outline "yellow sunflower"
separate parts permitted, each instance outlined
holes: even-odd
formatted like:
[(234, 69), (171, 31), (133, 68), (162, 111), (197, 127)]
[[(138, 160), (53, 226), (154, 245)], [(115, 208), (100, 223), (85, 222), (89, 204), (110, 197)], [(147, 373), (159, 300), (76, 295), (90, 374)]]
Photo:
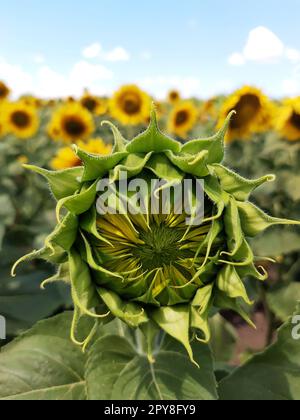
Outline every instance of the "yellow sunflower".
[(282, 105), (279, 109), (275, 125), (278, 132), (285, 138), (290, 141), (296, 141), (300, 140), (300, 97), (296, 97), (298, 98), (293, 98), (285, 100)]
[(219, 129), (223, 125), (229, 113), (234, 110), (236, 111), (236, 115), (231, 120), (227, 136), (227, 142), (231, 141), (235, 139), (248, 139), (254, 133), (267, 131), (271, 128), (274, 110), (274, 106), (264, 94), (259, 89), (252, 87), (246, 86), (241, 89), (233, 93), (224, 103), (221, 109), (218, 125)]
[(181, 99), (181, 97), (180, 93), (176, 90), (172, 90), (168, 93), (168, 97), (167, 99), (169, 103), (174, 104), (178, 103)]
[(86, 92), (82, 98), (80, 100), (81, 105), (89, 111), (94, 114), (98, 116), (106, 114), (108, 109), (108, 104), (106, 99), (96, 97)]
[(149, 115), (151, 106), (151, 100), (149, 96), (144, 92), (134, 85), (123, 86), (119, 91), (117, 91), (111, 99), (109, 107), (112, 117), (116, 119), (125, 125), (134, 125), (143, 124)]
[(193, 129), (197, 121), (199, 112), (195, 104), (191, 101), (184, 101), (175, 106), (171, 113), (169, 117), (168, 127), (168, 131), (178, 136), (183, 138), (187, 136), (189, 132)]
[(21, 139), (27, 139), (35, 136), (39, 128), (39, 117), (37, 112), (36, 107), (25, 103), (24, 101), (20, 100), (21, 101), (10, 103), (6, 103), (3, 107), (4, 122), (8, 133), (12, 134)]
[(95, 126), (92, 114), (79, 103), (67, 103), (59, 108), (53, 115), (50, 123), (48, 127), (48, 135), (55, 140), (62, 140), (67, 143), (72, 143), (87, 139), (91, 136), (95, 129)]
[[(70, 147), (65, 147), (60, 149), (55, 157), (51, 163), (51, 167), (55, 170), (60, 170), (75, 167), (81, 165), (81, 161), (75, 153)], [(112, 146), (104, 143), (104, 141), (100, 138), (90, 139), (87, 143), (81, 141), (77, 142), (79, 147), (87, 152), (94, 154), (101, 155), (108, 155), (112, 153)]]
[(10, 90), (4, 82), (0, 81), (0, 101), (3, 100), (7, 99), (10, 94)]

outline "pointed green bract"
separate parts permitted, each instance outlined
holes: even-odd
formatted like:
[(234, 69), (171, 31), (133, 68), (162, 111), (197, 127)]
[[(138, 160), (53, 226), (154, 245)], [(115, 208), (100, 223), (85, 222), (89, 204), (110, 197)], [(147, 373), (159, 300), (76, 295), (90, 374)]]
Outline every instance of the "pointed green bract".
[(63, 199), (72, 195), (79, 189), (81, 185), (80, 181), (83, 173), (83, 167), (77, 167), (56, 172), (51, 171), (47, 170), (31, 165), (24, 165), (25, 168), (37, 173), (41, 175), (47, 179), (49, 183), (51, 191), (56, 199), (59, 200)]
[[(247, 180), (222, 165), (224, 154), (224, 140), (232, 113), (222, 128), (214, 137), (194, 140), (183, 145), (163, 134), (159, 129), (153, 108), (149, 128), (130, 142), (125, 140), (117, 128), (109, 122), (114, 138), (114, 149), (110, 156), (101, 156), (88, 153), (75, 146), (75, 150), (83, 166), (65, 171), (53, 172), (28, 165), (27, 168), (45, 177), (49, 183), (52, 192), (58, 202), (56, 211), (58, 223), (53, 233), (46, 239), (44, 247), (20, 259), (13, 268), (13, 274), (20, 263), (40, 258), (58, 265), (57, 274), (44, 282), (42, 286), (60, 280), (70, 283), (75, 308), (71, 331), (71, 339), (85, 349), (96, 330), (98, 319), (109, 322), (115, 317), (133, 328), (140, 328), (148, 340), (148, 355), (150, 363), (156, 363), (152, 349), (156, 334), (159, 328), (183, 345), (193, 362), (194, 358), (191, 342), (194, 338), (207, 344), (211, 337), (209, 317), (218, 309), (227, 309), (235, 311), (254, 327), (247, 309), (252, 303), (248, 297), (245, 278), (250, 277), (263, 282), (268, 276), (265, 269), (256, 265), (257, 258), (248, 240), (274, 225), (300, 224), (292, 221), (272, 218), (249, 201), (252, 191), (266, 183), (275, 180), (271, 174), (256, 180)], [(150, 196), (161, 197), (167, 188), (183, 184), (184, 180), (200, 179), (204, 181), (204, 219), (200, 225), (189, 226), (185, 224), (186, 215), (178, 212), (185, 198), (176, 196), (176, 202), (168, 210), (168, 203), (156, 203), (151, 209)], [(111, 214), (103, 215), (97, 214), (98, 184), (104, 179), (109, 181), (113, 191), (122, 199), (121, 210), (127, 207), (131, 210), (124, 214), (117, 214), (118, 206), (114, 202), (110, 204)], [(142, 180), (149, 187), (153, 181), (164, 181), (155, 191), (135, 193), (122, 190), (120, 181), (125, 171), (129, 181)], [(84, 340), (80, 331), (80, 321), (85, 317), (91, 318), (91, 330)], [(195, 209), (198, 204), (194, 191), (189, 194), (191, 208), (190, 219), (195, 222)], [(146, 215), (137, 212), (140, 202), (145, 207)]]
[(148, 129), (143, 133), (134, 139), (127, 145), (126, 150), (129, 153), (146, 153), (153, 152), (158, 153), (166, 151), (172, 151), (176, 153), (180, 152), (181, 147), (180, 143), (162, 134), (158, 127), (156, 115), (154, 108), (151, 113), (151, 121)]

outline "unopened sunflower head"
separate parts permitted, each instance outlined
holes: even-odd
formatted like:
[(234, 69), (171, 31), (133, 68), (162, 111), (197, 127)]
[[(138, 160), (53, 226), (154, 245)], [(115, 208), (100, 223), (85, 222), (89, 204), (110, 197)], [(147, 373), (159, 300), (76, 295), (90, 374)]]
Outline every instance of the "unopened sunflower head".
[[(160, 328), (184, 345), (192, 361), (191, 340), (196, 338), (204, 342), (210, 341), (209, 316), (217, 310), (228, 309), (234, 310), (253, 326), (245, 307), (251, 304), (243, 280), (249, 276), (262, 281), (268, 278), (264, 268), (255, 266), (256, 260), (248, 240), (272, 225), (298, 223), (270, 217), (250, 202), (249, 198), (253, 190), (275, 177), (269, 176), (250, 181), (239, 176), (222, 165), (224, 154), (224, 140), (231, 116), (227, 118), (224, 127), (212, 138), (194, 140), (182, 145), (161, 133), (153, 110), (149, 128), (130, 142), (125, 140), (115, 127), (111, 125), (115, 138), (115, 145), (111, 155), (99, 156), (74, 147), (83, 166), (57, 172), (53, 172), (31, 166), (27, 167), (46, 177), (58, 202), (57, 207), (58, 224), (54, 232), (47, 238), (44, 248), (24, 257), (15, 266), (12, 273), (20, 262), (36, 258), (42, 258), (60, 266), (57, 275), (42, 284), (65, 279), (70, 284), (75, 308), (72, 335), (74, 341), (85, 346), (90, 341), (91, 334), (81, 344), (76, 337), (80, 318), (87, 315), (94, 319), (107, 321), (114, 317), (119, 319), (133, 328), (139, 328), (149, 337), (153, 337)], [(202, 195), (197, 195), (193, 186), (190, 196), (191, 208), (199, 206), (204, 209), (201, 219), (196, 224), (194, 211), (178, 211), (183, 200), (182, 195), (171, 194), (173, 199), (165, 201), (161, 197), (168, 187), (178, 187), (190, 182), (194, 185), (201, 178), (203, 187)], [(114, 188), (115, 199), (109, 202), (110, 211), (104, 212), (100, 186), (103, 181)], [(124, 173), (132, 184), (130, 188), (124, 189)], [(146, 187), (134, 190), (133, 185)]]

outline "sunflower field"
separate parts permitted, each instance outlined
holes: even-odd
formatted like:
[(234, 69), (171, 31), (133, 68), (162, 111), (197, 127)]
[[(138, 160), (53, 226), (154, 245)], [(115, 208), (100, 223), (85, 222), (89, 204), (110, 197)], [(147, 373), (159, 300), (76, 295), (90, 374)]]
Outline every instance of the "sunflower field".
[[(205, 101), (194, 98), (184, 99), (179, 91), (170, 91), (165, 101), (158, 101), (135, 85), (123, 86), (110, 97), (99, 97), (86, 90), (79, 99), (73, 97), (47, 100), (27, 95), (14, 100), (9, 87), (3, 80), (0, 84), (0, 317), (5, 320), (5, 337), (0, 337), (0, 399), (20, 400), (44, 399), (95, 400), (300, 400), (300, 337), (292, 335), (292, 323), (300, 317), (300, 209), (300, 97), (275, 101), (255, 87), (245, 86), (228, 96), (218, 96)], [(163, 214), (131, 217), (96, 215), (94, 185), (108, 173), (112, 181), (118, 180), (123, 169), (133, 178), (140, 176), (147, 181), (150, 174), (170, 182), (196, 177), (205, 179), (205, 220), (201, 226), (187, 230), (182, 219), (173, 209), (167, 217)]]

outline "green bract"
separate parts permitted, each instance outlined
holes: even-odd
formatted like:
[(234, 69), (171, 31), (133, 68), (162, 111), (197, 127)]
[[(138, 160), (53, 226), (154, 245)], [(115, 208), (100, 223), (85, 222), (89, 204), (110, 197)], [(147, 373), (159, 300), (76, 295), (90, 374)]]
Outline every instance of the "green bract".
[[(42, 284), (62, 280), (70, 283), (75, 310), (71, 336), (76, 343), (87, 346), (96, 327), (82, 343), (76, 338), (81, 317), (87, 315), (95, 319), (95, 326), (99, 320), (109, 321), (116, 317), (133, 328), (140, 328), (149, 340), (149, 356), (153, 361), (152, 349), (156, 334), (161, 329), (184, 345), (193, 361), (191, 340), (195, 338), (205, 342), (210, 341), (209, 316), (217, 310), (230, 309), (239, 313), (249, 324), (253, 325), (246, 310), (252, 303), (248, 298), (243, 279), (250, 277), (263, 281), (268, 277), (263, 267), (257, 267), (255, 262), (262, 259), (254, 256), (249, 240), (271, 226), (279, 224), (297, 224), (298, 222), (273, 218), (263, 212), (248, 200), (252, 192), (263, 184), (275, 180), (273, 175), (250, 181), (243, 178), (221, 165), (224, 158), (224, 139), (231, 115), (227, 119), (224, 128), (212, 138), (191, 141), (183, 145), (162, 134), (157, 126), (156, 115), (153, 109), (149, 129), (130, 142), (126, 141), (115, 127), (111, 125), (115, 139), (115, 145), (112, 155), (103, 157), (89, 154), (75, 147), (76, 153), (84, 163), (82, 167), (56, 172), (52, 172), (32, 166), (28, 168), (46, 177), (57, 202), (58, 226), (48, 238), (43, 249), (35, 251), (19, 260), (13, 270), (20, 262), (40, 257), (59, 266), (57, 275)], [(98, 215), (96, 208), (98, 182), (104, 177), (118, 183), (122, 172), (127, 172), (130, 178), (153, 178), (167, 180), (170, 184), (181, 183), (187, 178), (200, 178), (204, 180), (205, 200), (205, 218), (200, 226), (185, 226), (182, 217), (171, 211), (169, 215)], [(149, 203), (149, 196), (144, 196), (145, 203)], [(126, 198), (130, 204), (132, 197), (128, 195)]]

